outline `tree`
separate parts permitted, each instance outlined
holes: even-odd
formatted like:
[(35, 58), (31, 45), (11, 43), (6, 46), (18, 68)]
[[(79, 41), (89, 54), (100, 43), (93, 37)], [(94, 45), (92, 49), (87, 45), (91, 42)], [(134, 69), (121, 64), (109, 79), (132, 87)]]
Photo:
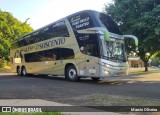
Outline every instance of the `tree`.
[(112, 16), (119, 26), (121, 30), (124, 34), (132, 34), (138, 37), (139, 41), (139, 43), (138, 50), (134, 50), (135, 47), (131, 47), (132, 42), (127, 40), (126, 43), (128, 47), (126, 47), (127, 50), (136, 52), (139, 57), (141, 58), (145, 65), (145, 71), (148, 71), (148, 67), (147, 65), (150, 58), (152, 56), (160, 53), (160, 0), (113, 0), (114, 2), (110, 4), (105, 6), (105, 12)]
[(21, 22), (17, 19), (13, 17), (11, 13), (2, 11), (0, 9), (0, 67), (4, 66), (4, 63), (6, 63), (6, 61), (9, 61), (9, 51), (11, 44), (11, 42), (15, 40), (19, 37), (27, 33), (32, 31), (33, 30), (27, 23), (28, 18), (24, 23)]

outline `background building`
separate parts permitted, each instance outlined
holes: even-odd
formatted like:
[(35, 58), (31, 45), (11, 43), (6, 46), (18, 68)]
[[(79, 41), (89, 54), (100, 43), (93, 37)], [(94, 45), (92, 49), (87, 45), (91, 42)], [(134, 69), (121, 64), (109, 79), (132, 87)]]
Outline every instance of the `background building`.
[(144, 67), (144, 62), (138, 57), (129, 57), (128, 59), (129, 65), (130, 67), (135, 68)]

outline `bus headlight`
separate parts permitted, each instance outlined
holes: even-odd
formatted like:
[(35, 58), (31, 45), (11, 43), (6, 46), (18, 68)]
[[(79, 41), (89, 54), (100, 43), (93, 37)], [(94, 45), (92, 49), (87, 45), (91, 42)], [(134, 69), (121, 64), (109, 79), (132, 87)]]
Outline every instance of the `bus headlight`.
[(109, 68), (111, 66), (107, 64), (106, 63), (106, 67)]
[(106, 70), (104, 71), (105, 75), (109, 75), (109, 71)]

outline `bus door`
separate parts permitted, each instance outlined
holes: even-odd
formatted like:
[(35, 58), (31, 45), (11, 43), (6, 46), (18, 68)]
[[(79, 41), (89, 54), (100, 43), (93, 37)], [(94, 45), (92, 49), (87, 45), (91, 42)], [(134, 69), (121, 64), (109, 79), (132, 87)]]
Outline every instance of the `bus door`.
[(98, 48), (99, 50), (98, 45), (99, 47), (98, 42), (99, 44), (97, 37), (97, 35), (95, 34), (88, 34), (88, 38), (87, 36), (86, 39), (83, 41), (84, 43), (83, 53), (85, 54), (85, 68), (86, 76), (91, 76), (91, 77), (93, 76), (98, 77), (99, 75), (99, 62), (98, 64), (99, 60), (98, 56), (99, 54)]
[(60, 49), (58, 48), (53, 48), (55, 49), (51, 49), (43, 51), (44, 54), (43, 55), (44, 64), (45, 64), (44, 68), (46, 68), (43, 70), (49, 74), (59, 74), (56, 72), (58, 72), (60, 64), (59, 65), (60, 55)]

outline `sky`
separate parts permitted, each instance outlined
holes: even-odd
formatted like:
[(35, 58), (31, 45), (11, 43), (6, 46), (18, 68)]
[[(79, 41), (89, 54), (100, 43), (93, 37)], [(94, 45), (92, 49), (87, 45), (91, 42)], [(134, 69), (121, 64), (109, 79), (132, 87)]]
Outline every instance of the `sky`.
[(98, 11), (102, 11), (104, 7), (104, 5), (110, 3), (112, 0), (72, 0), (11, 0), (0, 0), (0, 8), (2, 11), (6, 11), (12, 13), (12, 15), (22, 22), (23, 22), (28, 18), (30, 18), (27, 23), (34, 29), (37, 29), (55, 21), (71, 14), (82, 10), (86, 10), (89, 9)]

